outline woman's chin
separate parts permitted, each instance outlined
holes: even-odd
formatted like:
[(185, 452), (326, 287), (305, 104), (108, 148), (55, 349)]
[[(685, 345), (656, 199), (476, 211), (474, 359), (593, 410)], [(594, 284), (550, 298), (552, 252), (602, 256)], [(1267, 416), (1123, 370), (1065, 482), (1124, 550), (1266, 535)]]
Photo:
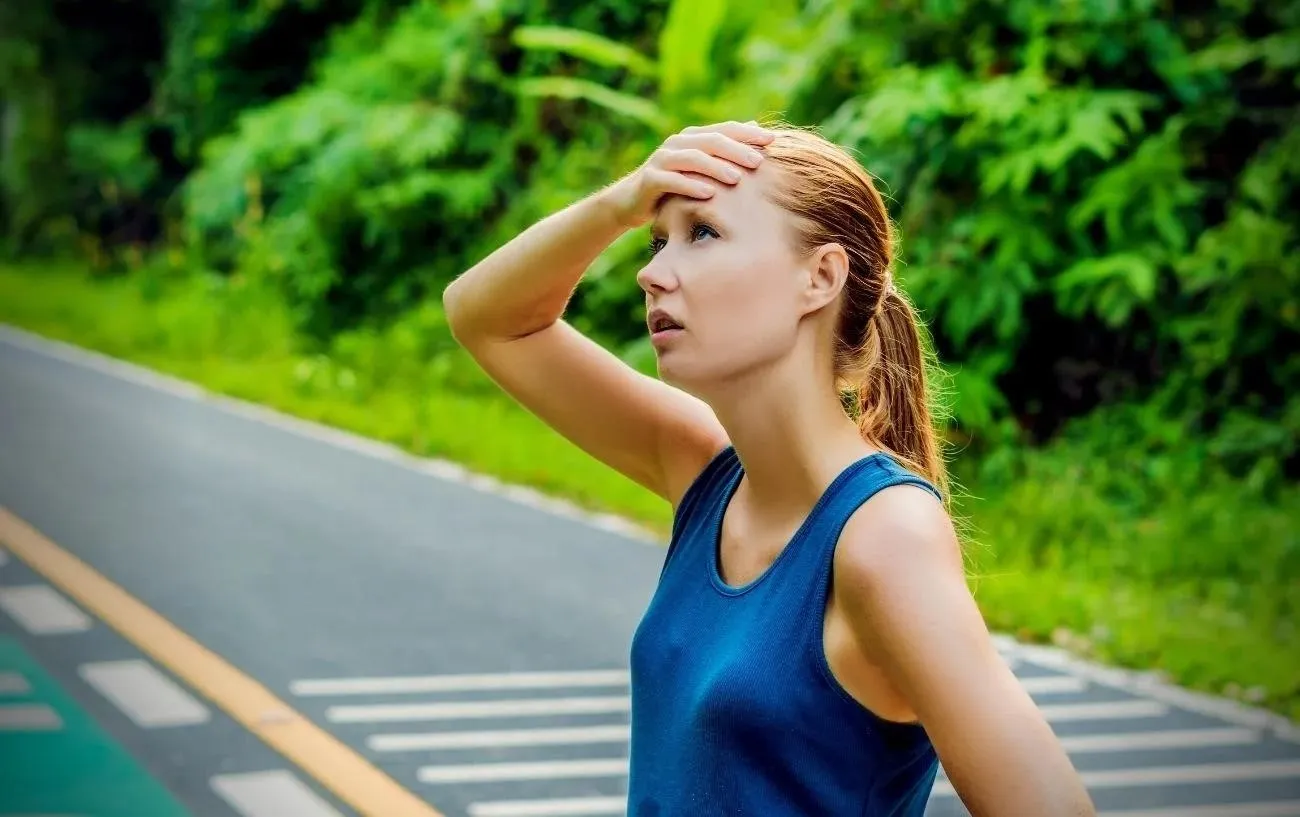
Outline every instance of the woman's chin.
[(656, 357), (659, 378), (666, 383), (681, 388), (685, 388), (688, 379), (679, 355), (675, 355), (671, 351), (665, 350), (659, 352)]
[(706, 377), (681, 356), (669, 353), (660, 355), (658, 359), (658, 367), (659, 379), (665, 383), (695, 396), (699, 396), (700, 390), (708, 381)]

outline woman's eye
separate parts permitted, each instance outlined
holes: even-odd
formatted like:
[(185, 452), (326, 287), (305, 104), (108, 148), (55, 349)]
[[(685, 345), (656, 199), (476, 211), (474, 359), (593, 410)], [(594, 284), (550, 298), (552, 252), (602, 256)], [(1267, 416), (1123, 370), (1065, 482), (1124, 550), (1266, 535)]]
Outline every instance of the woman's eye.
[[(692, 241), (699, 241), (703, 236), (717, 237), (717, 232), (707, 225), (701, 223), (693, 226), (690, 234)], [(648, 246), (649, 253), (653, 255), (663, 248), (668, 241), (662, 237), (654, 237), (649, 241)]]
[(699, 241), (701, 232), (709, 236), (716, 237), (716, 232), (709, 226), (702, 224), (696, 224), (692, 230), (692, 238)]

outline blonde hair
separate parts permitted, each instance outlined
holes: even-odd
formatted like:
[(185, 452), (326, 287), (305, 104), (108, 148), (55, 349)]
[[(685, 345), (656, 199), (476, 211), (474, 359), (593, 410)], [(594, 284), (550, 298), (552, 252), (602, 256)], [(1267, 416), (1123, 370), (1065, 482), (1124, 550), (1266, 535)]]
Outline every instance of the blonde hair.
[(781, 124), (768, 125), (778, 136), (761, 150), (781, 172), (769, 196), (777, 205), (797, 216), (797, 236), (805, 252), (832, 241), (841, 244), (849, 255), (849, 269), (841, 300), (835, 347), (835, 370), (847, 405), (864, 438), (937, 486), (947, 505), (949, 482), (932, 407), (934, 400), (922, 338), (924, 326), (908, 297), (894, 284), (892, 269), (895, 249), (895, 231), (884, 202), (870, 175), (847, 151), (809, 129)]

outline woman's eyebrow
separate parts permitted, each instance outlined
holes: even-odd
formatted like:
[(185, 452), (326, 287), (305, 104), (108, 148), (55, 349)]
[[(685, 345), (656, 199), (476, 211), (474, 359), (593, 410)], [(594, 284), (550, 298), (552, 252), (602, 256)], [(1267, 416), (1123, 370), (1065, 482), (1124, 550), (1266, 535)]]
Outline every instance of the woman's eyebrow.
[(694, 219), (699, 219), (716, 223), (718, 219), (716, 212), (700, 201), (684, 201), (672, 207), (675, 212), (665, 217), (664, 211), (668, 209), (671, 203), (667, 203), (661, 207), (651, 226), (651, 234), (660, 235), (664, 232), (664, 221)]

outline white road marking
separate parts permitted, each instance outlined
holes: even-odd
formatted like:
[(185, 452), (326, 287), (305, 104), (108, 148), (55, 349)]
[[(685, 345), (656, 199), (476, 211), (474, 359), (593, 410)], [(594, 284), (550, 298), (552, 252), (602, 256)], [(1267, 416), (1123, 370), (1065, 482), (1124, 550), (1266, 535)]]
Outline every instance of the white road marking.
[[(1173, 766), (1122, 769), (1082, 772), (1080, 775), (1086, 788), (1093, 789), (1174, 784), (1197, 784), (1282, 779), (1300, 776), (1300, 760), (1286, 759), (1237, 763), (1192, 764)], [(934, 796), (951, 796), (954, 792), (950, 782), (937, 780), (934, 789)]]
[(450, 702), (410, 704), (384, 704), (329, 707), (326, 712), (327, 720), (337, 723), (357, 723), (434, 720), (467, 718), (512, 717), (540, 715), (598, 714), (630, 711), (630, 700), (627, 696), (602, 697), (535, 699)]
[[(290, 693), (300, 697), (401, 694), (422, 694), (448, 692), (579, 687), (627, 686), (630, 682), (630, 673), (623, 670), (586, 670), (578, 671), (531, 672), (319, 679), (294, 680), (290, 685)], [(1023, 687), (1031, 694), (1043, 694), (1081, 692), (1087, 689), (1086, 680), (1068, 675), (1053, 675), (1020, 679)]]
[(1094, 788), (1110, 788), (1134, 785), (1147, 785), (1171, 783), (1200, 783), (1283, 779), (1300, 776), (1300, 760), (1288, 759), (1236, 763), (1194, 764), (1176, 766), (1098, 771), (1083, 774), (1085, 784)]
[(354, 695), (429, 693), (515, 689), (579, 687), (624, 686), (630, 683), (630, 672), (615, 670), (560, 672), (531, 672), (418, 676), (297, 680), (290, 684), (290, 692), (299, 697)]
[(1274, 736), (1289, 742), (1300, 743), (1300, 726), (1278, 713), (1232, 700), (1180, 687), (1170, 683), (1155, 672), (1134, 670), (1098, 664), (1076, 656), (1061, 648), (1021, 643), (1018, 654), (1033, 664), (1078, 676), (1090, 682), (1162, 702), (1171, 706), (1251, 728), (1268, 729)]
[(63, 722), (55, 710), (45, 704), (9, 704), (0, 706), (0, 732), (25, 731), (55, 731), (62, 728)]
[(52, 635), (82, 632), (90, 629), (92, 622), (88, 616), (52, 588), (43, 584), (12, 586), (0, 589), (0, 608), (30, 633), (36, 635)]
[(146, 661), (134, 659), (84, 664), (78, 668), (80, 676), (112, 703), (137, 725), (143, 728), (155, 728), (193, 725), (207, 722), (210, 718), (210, 711), (193, 696)]
[(1076, 693), (1086, 691), (1087, 685), (1083, 679), (1067, 675), (1055, 675), (1024, 678), (1019, 679), (1022, 687), (1031, 695), (1040, 694)]
[(598, 759), (451, 765), (421, 767), (417, 771), (417, 778), (423, 783), (433, 784), (583, 778), (620, 776), (628, 774), (628, 760), (624, 758)]
[(471, 817), (588, 817), (626, 814), (627, 798), (613, 797), (587, 797), (562, 799), (493, 801), (470, 804), (468, 811)]
[(5, 671), (0, 673), (0, 694), (9, 695), (22, 695), (30, 692), (30, 685), (26, 678), (18, 672)]
[(1300, 817), (1300, 800), (1279, 801), (1191, 806), (1100, 812), (1099, 817)]
[(368, 747), (377, 752), (487, 748), (604, 743), (626, 744), (630, 739), (630, 728), (626, 725), (541, 729), (419, 733), (415, 734), (383, 734), (370, 736), (367, 740)]
[[(396, 704), (347, 705), (330, 707), (326, 712), (327, 719), (336, 723), (387, 722), (489, 717), (516, 717), (536, 715), (591, 714), (622, 712), (630, 710), (630, 698), (626, 696), (532, 699)], [(1156, 701), (1132, 700), (1128, 701), (1061, 704), (1039, 706), (1040, 711), (1051, 722), (1152, 717), (1167, 714), (1168, 707)]]
[(247, 817), (343, 817), (340, 813), (293, 774), (282, 770), (264, 772), (220, 775), (211, 778), (210, 784), (214, 791), (238, 812)]
[(1240, 745), (1256, 743), (1262, 738), (1259, 730), (1236, 727), (1164, 730), (1159, 731), (1070, 736), (1059, 739), (1064, 749), (1070, 753), (1115, 752), (1156, 749)]
[(1169, 708), (1160, 702), (1145, 700), (1128, 700), (1111, 702), (1092, 702), (1065, 704), (1043, 705), (1038, 707), (1041, 714), (1050, 722), (1058, 722), (1149, 717), (1158, 717), (1167, 714)]

